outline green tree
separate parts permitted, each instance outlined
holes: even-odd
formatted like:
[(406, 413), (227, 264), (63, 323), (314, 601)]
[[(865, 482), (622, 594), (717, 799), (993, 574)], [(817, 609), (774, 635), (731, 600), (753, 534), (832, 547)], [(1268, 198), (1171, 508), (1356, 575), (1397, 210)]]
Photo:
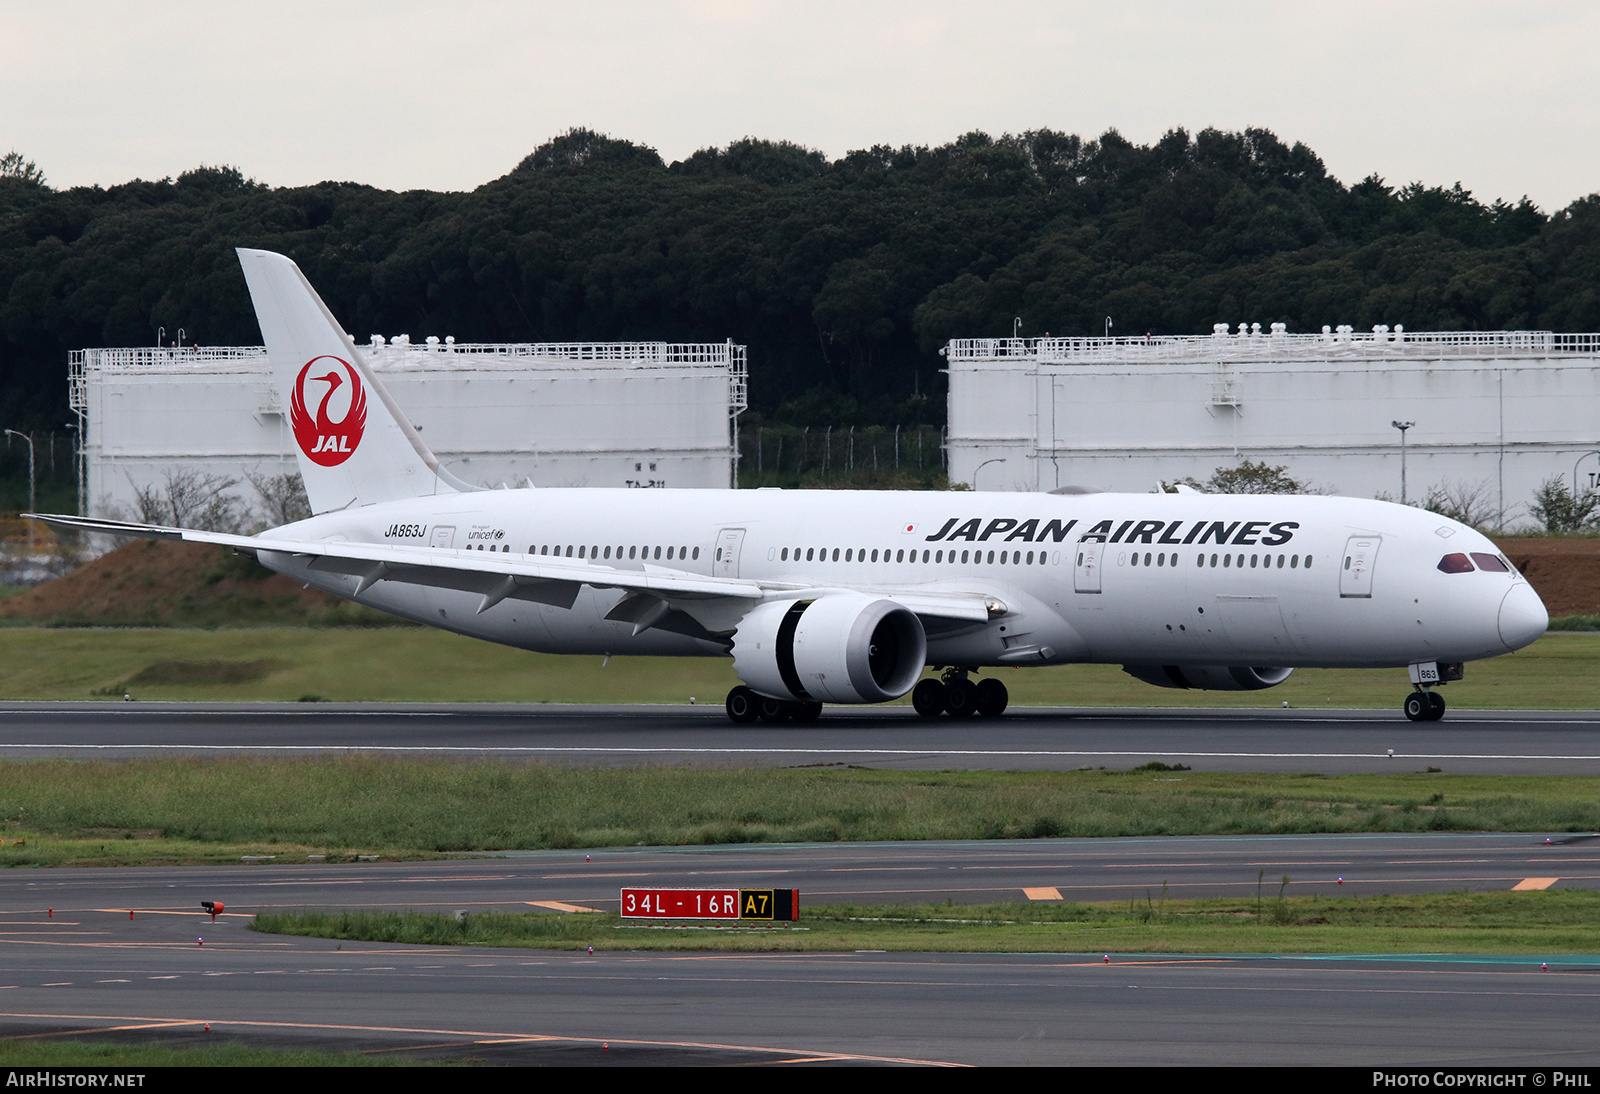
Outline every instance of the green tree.
[(0, 157), (0, 178), (11, 178), (42, 186), (45, 180), (42, 172), (33, 161), (26, 159), (14, 149)]
[(1247, 460), (1236, 467), (1219, 467), (1207, 482), (1199, 487), (1209, 493), (1226, 494), (1297, 494), (1307, 492), (1307, 485), (1290, 476), (1286, 466), (1274, 466)]
[(1575, 496), (1560, 475), (1547, 478), (1534, 493), (1530, 512), (1543, 526), (1546, 531), (1553, 534), (1572, 534), (1595, 528), (1600, 521), (1600, 495), (1591, 490)]

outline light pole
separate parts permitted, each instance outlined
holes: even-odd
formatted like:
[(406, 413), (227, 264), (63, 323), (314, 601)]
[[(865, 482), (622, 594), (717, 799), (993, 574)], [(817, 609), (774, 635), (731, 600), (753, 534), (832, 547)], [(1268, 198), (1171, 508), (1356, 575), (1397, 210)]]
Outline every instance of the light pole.
[[(29, 452), (29, 513), (35, 512), (36, 504), (34, 443), (32, 437), (17, 431), (8, 428), (4, 430), (6, 435), (18, 437), (27, 443)], [(31, 555), (34, 548), (34, 522), (29, 521), (29, 550)]]
[(1412, 421), (1403, 422), (1399, 421), (1392, 421), (1392, 426), (1400, 431), (1401, 437), (1402, 475), (1402, 487), (1401, 504), (1407, 504), (1406, 457), (1406, 431), (1416, 424)]
[(81, 424), (75, 422), (63, 423), (72, 440), (72, 451), (75, 467), (75, 474), (77, 482), (77, 516), (87, 516), (84, 504), (84, 472), (81, 444)]
[(978, 473), (986, 466), (991, 463), (1000, 462), (1005, 462), (1007, 458), (1001, 457), (997, 457), (982, 461), (974, 471), (972, 478), (972, 490), (977, 491), (977, 481)]

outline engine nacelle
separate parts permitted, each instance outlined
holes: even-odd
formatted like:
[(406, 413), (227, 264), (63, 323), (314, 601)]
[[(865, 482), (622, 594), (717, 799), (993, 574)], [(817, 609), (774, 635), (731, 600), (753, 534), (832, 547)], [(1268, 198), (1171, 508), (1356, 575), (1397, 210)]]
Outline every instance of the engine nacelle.
[(1205, 665), (1123, 665), (1123, 671), (1142, 681), (1161, 687), (1187, 689), (1237, 691), (1263, 690), (1282, 683), (1292, 674), (1293, 668)]
[(757, 606), (740, 621), (733, 638), (734, 667), (741, 680), (754, 691), (772, 697), (812, 702), (871, 703), (893, 700), (908, 692), (919, 678), (926, 661), (926, 637), (919, 619), (910, 610), (891, 600), (843, 593), (809, 599), (770, 601)]

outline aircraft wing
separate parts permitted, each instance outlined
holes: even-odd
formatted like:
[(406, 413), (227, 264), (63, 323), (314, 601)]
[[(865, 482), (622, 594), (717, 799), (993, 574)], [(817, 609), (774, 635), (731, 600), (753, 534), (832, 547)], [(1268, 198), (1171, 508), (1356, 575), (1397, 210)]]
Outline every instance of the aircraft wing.
[[(289, 539), (268, 535), (248, 536), (64, 515), (24, 514), (56, 527), (120, 536), (215, 544), (252, 554), (277, 553), (308, 559), (308, 569), (357, 577), (356, 597), (380, 580), (480, 594), (479, 613), (510, 597), (570, 609), (582, 585), (603, 589), (618, 589), (640, 595), (609, 613), (611, 618), (635, 622), (638, 630), (647, 627), (655, 602), (680, 602), (726, 598), (752, 601), (840, 591), (790, 584), (708, 576), (667, 568), (622, 569), (571, 559), (550, 560), (509, 553), (435, 549), (417, 546)], [(981, 623), (1005, 610), (1000, 601), (980, 593), (883, 589), (875, 590), (921, 616)]]

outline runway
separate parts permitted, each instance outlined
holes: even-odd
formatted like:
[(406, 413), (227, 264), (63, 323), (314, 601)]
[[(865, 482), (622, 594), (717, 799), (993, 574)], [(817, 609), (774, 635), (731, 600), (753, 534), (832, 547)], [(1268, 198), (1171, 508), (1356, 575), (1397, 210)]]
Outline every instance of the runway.
[(1017, 709), (998, 719), (920, 719), (904, 708), (831, 708), (813, 725), (733, 726), (716, 707), (514, 705), (39, 703), (0, 703), (0, 755), (12, 758), (55, 756), (118, 758), (164, 754), (301, 754), (354, 749), (475, 756), (586, 765), (674, 764), (728, 766), (855, 764), (908, 769), (1068, 769), (1092, 766), (1131, 767), (1155, 760), (1215, 771), (1389, 772), (1434, 767), (1453, 773), (1600, 774), (1600, 712), (1452, 712), (1440, 723), (1410, 724), (1396, 711)]
[[(802, 888), (802, 903), (1022, 900), (1026, 889), (1053, 886), (1067, 899), (1116, 899), (1168, 881), (1178, 896), (1253, 891), (1260, 870), (1295, 877), (1290, 892), (1373, 892), (1436, 888), (1509, 889), (1530, 869), (1590, 888), (1600, 879), (1600, 841), (1455, 835), (1096, 840), (611, 850), (559, 851), (457, 862), (8, 872), (0, 901), (0, 1032), (11, 1037), (97, 1030), (96, 1036), (193, 1042), (209, 1037), (500, 1063), (649, 1064), (1288, 1064), (1582, 1067), (1600, 1060), (1591, 1032), (1600, 993), (1600, 957), (1515, 957), (1261, 957), (1047, 955), (831, 953), (792, 955), (629, 952), (626, 939), (593, 957), (572, 953), (355, 944), (254, 934), (245, 927), (256, 910), (311, 906), (413, 907), (437, 911), (529, 908), (538, 900), (606, 907), (624, 885), (755, 884)], [(215, 925), (197, 909), (200, 899), (223, 900), (229, 909)]]

